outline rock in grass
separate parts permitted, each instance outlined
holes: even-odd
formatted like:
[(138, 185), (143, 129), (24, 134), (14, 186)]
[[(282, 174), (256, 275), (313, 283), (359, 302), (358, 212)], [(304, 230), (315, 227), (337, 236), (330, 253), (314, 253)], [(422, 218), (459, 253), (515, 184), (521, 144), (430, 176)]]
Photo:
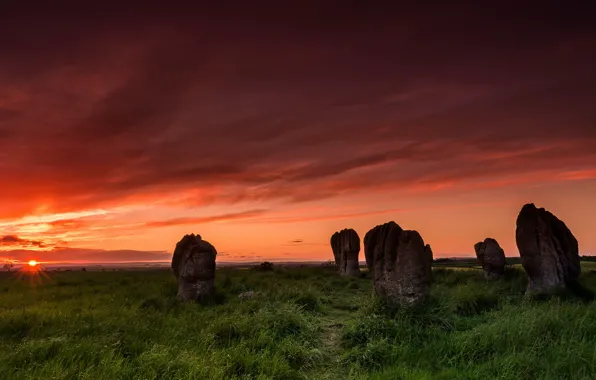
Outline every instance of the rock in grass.
[(501, 278), (504, 274), (505, 266), (506, 262), (504, 252), (495, 239), (491, 238), (486, 238), (483, 242), (479, 242), (474, 245), (476, 255), (483, 269), (485, 278), (489, 280), (495, 280)]
[(432, 251), (429, 245), (425, 245), (423, 239), (417, 231), (404, 230), (393, 221), (372, 228), (364, 237), (366, 261), (373, 273), (373, 279), (375, 291), (379, 296), (386, 298), (392, 303), (404, 305), (418, 304), (428, 296), (430, 288), (432, 257)]
[(344, 229), (333, 234), (330, 241), (336, 264), (338, 271), (341, 275), (348, 276), (352, 276), (356, 277), (360, 276), (359, 262), (360, 242), (360, 238), (354, 229)]
[(239, 294), (238, 297), (239, 299), (244, 300), (251, 299), (258, 295), (260, 293), (251, 290)]
[(529, 278), (526, 294), (530, 295), (551, 294), (560, 289), (575, 285), (581, 271), (578, 244), (577, 240), (564, 223), (551, 213), (542, 208), (538, 208), (533, 204), (527, 204), (522, 207), (517, 219), (516, 242), (521, 258), (522, 265), (527, 273)]
[(183, 237), (176, 245), (171, 264), (172, 269), (178, 281), (178, 298), (183, 301), (201, 301), (211, 299), (214, 294), (215, 263), (217, 252), (215, 248), (208, 242), (202, 239), (200, 235), (189, 234)]

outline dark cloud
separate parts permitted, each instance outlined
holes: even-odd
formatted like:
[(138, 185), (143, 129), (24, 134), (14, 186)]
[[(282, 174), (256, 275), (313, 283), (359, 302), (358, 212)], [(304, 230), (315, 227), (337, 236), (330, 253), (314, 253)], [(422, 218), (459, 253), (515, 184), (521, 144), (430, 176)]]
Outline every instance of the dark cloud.
[(18, 236), (12, 235), (7, 235), (0, 237), (0, 246), (7, 247), (5, 246), (34, 247), (43, 247), (46, 245), (42, 241), (36, 240), (31, 240), (19, 238)]
[[(546, 1), (538, 8), (522, 5), (463, 6), (439, 5), (432, 10), (397, 5), (387, 9), (360, 4), (297, 2), (267, 6), (205, 7), (195, 10), (120, 7), (117, 13), (56, 7), (25, 11), (17, 4), (3, 11), (0, 24), (0, 168), (3, 174), (0, 211), (8, 217), (22, 215), (45, 203), (55, 212), (160, 198), (188, 191), (203, 194), (194, 201), (201, 204), (279, 199), (296, 202), (332, 197), (355, 191), (373, 191), (424, 184), (461, 183), (540, 173), (594, 169), (593, 145), (596, 141), (596, 75), (592, 66), (596, 56), (596, 36), (587, 1), (571, 6)], [(200, 218), (152, 222), (148, 225), (200, 224)]]

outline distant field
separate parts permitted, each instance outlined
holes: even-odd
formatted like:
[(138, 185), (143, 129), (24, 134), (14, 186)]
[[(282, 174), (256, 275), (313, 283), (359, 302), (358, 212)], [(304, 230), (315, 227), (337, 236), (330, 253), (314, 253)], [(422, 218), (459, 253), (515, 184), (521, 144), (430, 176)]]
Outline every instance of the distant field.
[[(352, 378), (393, 379), (596, 379), (596, 302), (587, 303), (572, 296), (556, 297), (541, 302), (523, 298), (526, 279), (522, 269), (509, 269), (505, 280), (490, 283), (484, 280), (480, 270), (454, 270), (450, 268), (434, 268), (432, 296), (426, 305), (415, 310), (391, 310), (374, 297), (368, 272), (363, 279), (339, 278), (331, 268), (291, 267), (269, 272), (224, 267), (216, 272), (217, 301), (214, 305), (180, 304), (176, 301), (176, 282), (169, 270), (85, 272), (47, 272), (33, 287), (28, 277), (19, 278), (13, 273), (0, 273), (0, 379), (300, 379), (339, 379)], [(585, 263), (582, 284), (596, 292), (596, 263)], [(250, 290), (258, 292), (252, 299), (240, 300), (237, 295)]]
[(584, 271), (588, 271), (592, 270), (596, 271), (596, 262), (582, 262), (582, 270)]

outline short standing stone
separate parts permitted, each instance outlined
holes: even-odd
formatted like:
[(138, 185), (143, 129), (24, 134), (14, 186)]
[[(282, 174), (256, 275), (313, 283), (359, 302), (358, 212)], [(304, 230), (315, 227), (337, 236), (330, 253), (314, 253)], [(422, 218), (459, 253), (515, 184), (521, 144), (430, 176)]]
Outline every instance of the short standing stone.
[(338, 272), (342, 275), (355, 277), (360, 276), (359, 262), (360, 242), (360, 238), (354, 229), (344, 229), (333, 234), (330, 241), (335, 260), (336, 265)]
[(564, 222), (543, 208), (536, 208), (534, 204), (527, 204), (522, 207), (517, 219), (516, 241), (522, 264), (529, 277), (529, 281), (526, 293), (530, 295), (537, 294), (548, 294), (565, 287), (577, 280), (581, 272), (578, 242)]
[(490, 238), (486, 238), (483, 242), (479, 242), (474, 245), (476, 255), (483, 269), (484, 275), (486, 279), (491, 280), (499, 279), (503, 276), (506, 262), (504, 252), (495, 239)]
[(202, 239), (200, 235), (189, 234), (184, 236), (177, 244), (172, 259), (172, 269), (178, 281), (178, 298), (184, 301), (204, 300), (209, 299), (214, 296), (214, 282), (217, 250), (210, 243)]
[(432, 257), (432, 251), (429, 246), (424, 244), (423, 239), (417, 231), (404, 230), (392, 221), (373, 228), (366, 234), (364, 240), (366, 261), (373, 273), (374, 288), (377, 294), (386, 298), (391, 302), (404, 305), (408, 305), (420, 303), (428, 296), (430, 288)]

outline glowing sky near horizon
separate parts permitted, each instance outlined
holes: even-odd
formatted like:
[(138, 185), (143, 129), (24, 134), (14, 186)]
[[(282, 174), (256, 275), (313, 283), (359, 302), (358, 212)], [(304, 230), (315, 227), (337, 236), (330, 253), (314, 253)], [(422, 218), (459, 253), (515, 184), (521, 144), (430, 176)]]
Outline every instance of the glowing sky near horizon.
[(218, 248), (220, 261), (321, 260), (332, 258), (328, 240), (333, 232), (346, 227), (355, 228), (361, 237), (375, 225), (394, 220), (404, 228), (418, 230), (437, 256), (473, 255), (473, 244), (489, 236), (498, 239), (508, 255), (515, 255), (515, 218), (524, 203), (533, 202), (560, 217), (578, 238), (581, 254), (596, 254), (596, 70), (596, 30), (586, 8), (545, 2), (539, 12), (523, 6), (467, 9), (446, 5), (431, 10), (346, 7), (303, 2), (276, 7), (242, 6), (217, 9), (118, 8), (118, 12), (94, 9), (78, 12), (75, 8), (23, 9), (11, 4), (0, 17), (0, 169), (3, 175), (0, 191), (0, 259), (51, 261), (123, 261), (168, 260), (177, 241), (186, 233), (199, 233)]

